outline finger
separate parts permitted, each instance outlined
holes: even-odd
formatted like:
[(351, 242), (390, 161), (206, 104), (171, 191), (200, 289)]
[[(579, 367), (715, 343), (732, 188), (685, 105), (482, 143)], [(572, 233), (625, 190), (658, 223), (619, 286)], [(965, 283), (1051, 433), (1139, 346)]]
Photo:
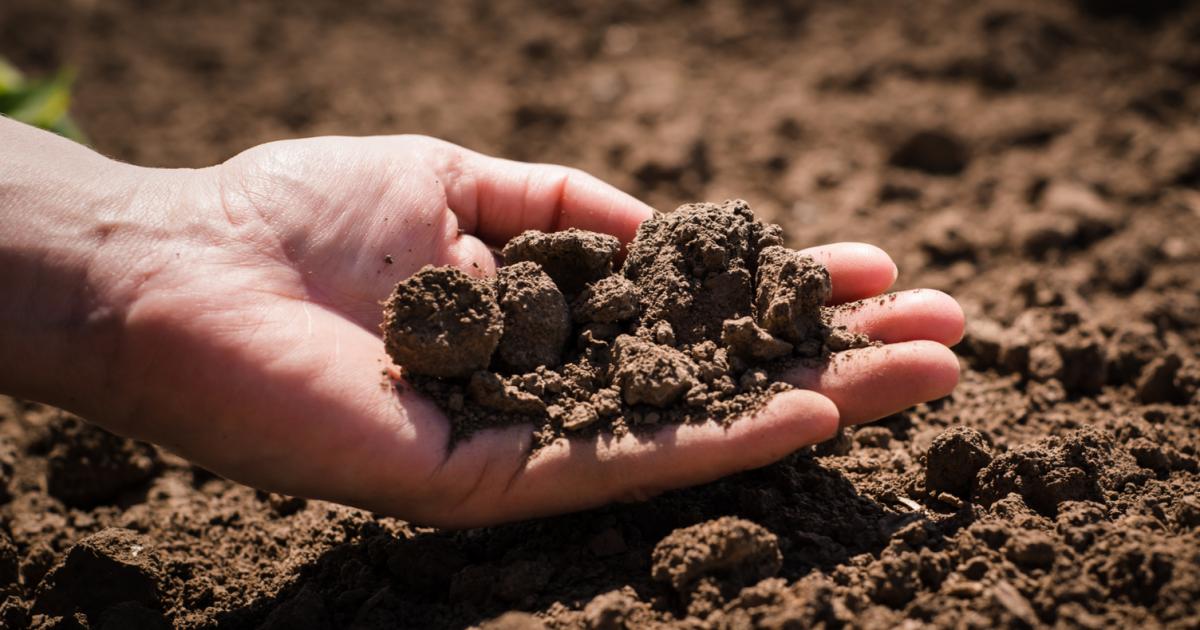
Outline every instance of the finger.
[(916, 289), (843, 304), (835, 308), (833, 315), (833, 324), (845, 326), (851, 331), (865, 334), (873, 340), (889, 343), (895, 343), (918, 340), (928, 340), (951, 346), (959, 342), (963, 336), (965, 321), (962, 309), (956, 300), (941, 291), (929, 289)]
[(494, 245), (501, 244), (525, 230), (555, 231), (572, 227), (611, 234), (626, 242), (632, 239), (639, 224), (653, 215), (652, 208), (612, 186), (578, 169), (555, 165), (525, 163), (486, 156), (446, 142), (434, 141), (436, 145), (434, 167), (444, 185), (448, 205), (458, 216), (463, 229)]
[(462, 234), (449, 244), (442, 253), (440, 264), (457, 267), (473, 277), (480, 278), (495, 275), (496, 267), (496, 259), (491, 249), (476, 237), (469, 234)]
[(836, 404), (843, 427), (881, 418), (920, 403), (949, 395), (959, 379), (959, 362), (950, 348), (933, 341), (911, 341), (901, 343), (845, 351), (834, 356), (827, 365), (817, 369), (799, 369), (785, 375), (784, 379), (792, 384), (815, 391), (827, 397)]
[(795, 390), (776, 395), (763, 409), (726, 427), (714, 422), (696, 425), (687, 424), (663, 428), (651, 436), (600, 436), (588, 439), (559, 440), (536, 453), (527, 462), (516, 448), (518, 434), (511, 431), (480, 435), (455, 451), (446, 470), (480, 461), (485, 450), (500, 450), (502, 461), (492, 460), (487, 466), (491, 474), (508, 469), (510, 474), (495, 474), (495, 478), (476, 487), (474, 493), (454, 509), (443, 512), (440, 524), (461, 527), (526, 518), (593, 507), (618, 500), (644, 499), (669, 489), (702, 483), (736, 472), (770, 464), (804, 446), (828, 439), (838, 428), (837, 410), (828, 399), (811, 391)]
[(829, 303), (834, 304), (871, 297), (880, 294), (892, 286), (898, 275), (897, 267), (888, 254), (876, 246), (864, 243), (845, 242), (802, 249), (801, 253), (809, 255), (826, 266), (830, 275), (833, 291)]

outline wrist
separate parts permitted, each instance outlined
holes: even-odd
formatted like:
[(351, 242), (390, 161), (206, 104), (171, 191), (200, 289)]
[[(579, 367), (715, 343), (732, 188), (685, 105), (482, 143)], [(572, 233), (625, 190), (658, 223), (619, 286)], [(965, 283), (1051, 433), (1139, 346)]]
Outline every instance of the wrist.
[(0, 238), (0, 260), (5, 271), (0, 278), (0, 392), (50, 403), (86, 415), (119, 401), (123, 390), (113, 379), (126, 332), (125, 324), (140, 285), (154, 272), (161, 221), (154, 213), (155, 204), (169, 204), (178, 175), (170, 171), (146, 169), (116, 162), (70, 142), (4, 121), (0, 126), (0, 158), (0, 219), (7, 228)]

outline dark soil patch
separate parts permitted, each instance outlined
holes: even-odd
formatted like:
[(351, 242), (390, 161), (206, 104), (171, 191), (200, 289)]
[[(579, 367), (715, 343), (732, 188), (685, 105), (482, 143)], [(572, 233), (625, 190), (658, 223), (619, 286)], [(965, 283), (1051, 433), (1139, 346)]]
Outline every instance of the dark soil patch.
[[(618, 2), (597, 3), (233, 2), (57, 2), (9, 0), (0, 4), (0, 52), (30, 70), (50, 72), (65, 61), (80, 73), (75, 114), (100, 151), (151, 166), (207, 166), (258, 142), (299, 135), (424, 132), (509, 158), (564, 163), (595, 173), (664, 210), (698, 199), (746, 198), (763, 220), (780, 224), (789, 248), (839, 240), (873, 241), (896, 256), (904, 287), (929, 286), (954, 293), (969, 314), (962, 383), (952, 396), (847, 432), (843, 439), (765, 468), (641, 503), (499, 527), (447, 534), (336, 506), (255, 492), (163, 454), (145, 465), (143, 445), (71, 434), (57, 410), (0, 398), (0, 627), (154, 627), (160, 620), (182, 628), (613, 627), (1200, 627), (1200, 248), (1200, 124), (1200, 7), (1187, 3), (989, 1), (976, 3)], [(48, 480), (59, 455), (84, 449), (104, 481), (77, 495)], [(593, 290), (595, 322), (570, 321), (573, 344), (581, 328), (628, 318), (628, 286), (611, 279)], [(130, 578), (112, 597), (83, 600), (76, 577), (100, 585), (112, 569)], [(681, 566), (690, 578), (683, 590), (653, 576), (658, 566)], [(538, 282), (519, 280), (514, 300), (539, 302)], [(711, 335), (708, 324), (682, 319), (672, 332)], [(122, 555), (132, 539), (154, 560), (141, 564)], [(78, 612), (63, 616), (55, 592), (70, 593)], [(736, 324), (730, 331), (753, 347), (756, 331)], [(93, 473), (62, 468), (57, 479), (83, 479)]]

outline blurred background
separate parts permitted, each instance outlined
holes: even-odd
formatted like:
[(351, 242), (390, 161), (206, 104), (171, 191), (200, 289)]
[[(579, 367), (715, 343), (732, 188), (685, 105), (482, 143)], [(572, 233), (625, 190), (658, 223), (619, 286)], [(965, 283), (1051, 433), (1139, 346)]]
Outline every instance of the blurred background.
[[(116, 522), (151, 534), (180, 571), (160, 604), (174, 624), (188, 627), (249, 626), (322, 600), (334, 620), (351, 620), (368, 594), (388, 591), (379, 609), (409, 620), (475, 622), (513, 607), (561, 612), (621, 584), (644, 585), (649, 548), (672, 528), (736, 511), (784, 536), (785, 578), (840, 572), (843, 591), (826, 590), (820, 614), (885, 627), (916, 619), (954, 625), (1037, 624), (1094, 613), (1093, 626), (1196, 621), (1197, 565), (1200, 337), (1200, 5), (1183, 1), (1059, 0), (912, 1), (722, 0), (566, 1), (168, 0), (0, 0), (0, 103), (7, 113), (86, 141), (107, 155), (146, 166), (197, 167), (215, 164), (259, 142), (320, 134), (428, 134), (511, 159), (568, 164), (592, 172), (665, 211), (687, 202), (745, 198), (760, 215), (784, 225), (792, 247), (845, 239), (879, 243), (898, 259), (902, 287), (929, 286), (953, 292), (970, 315), (962, 384), (955, 396), (866, 426), (814, 464), (801, 459), (648, 504), (438, 540), (406, 531), (378, 545), (431, 571), (397, 579), (458, 587), (451, 600), (394, 590), (374, 546), (342, 547), (313, 564), (336, 541), (385, 536), (362, 515), (331, 517), (206, 476), (173, 459), (159, 478), (146, 473), (118, 489), (153, 483), (158, 490), (118, 509), (66, 510), (39, 486), (48, 410), (12, 404), (11, 461), (31, 475), (0, 513), (13, 535), (25, 587), (12, 610), (25, 606), (42, 574), (77, 537)], [(892, 536), (913, 497), (945, 516), (954, 510), (912, 490), (931, 437), (956, 424), (981, 429), (998, 451), (1092, 425), (1111, 432), (1110, 453), (1125, 453), (1157, 478), (1104, 498), (1106, 513), (1089, 518), (1111, 542), (1071, 556), (1049, 521), (1036, 521), (1066, 560), (1050, 568), (1018, 569), (966, 533), (969, 523), (1006, 531), (1015, 521), (1002, 507)], [(882, 549), (940, 548), (944, 539), (989, 559), (1016, 588), (946, 596), (939, 581), (916, 583), (914, 564), (893, 563)], [(1048, 361), (1004, 362), (1003, 349), (1031, 347)], [(215, 541), (212, 561), (197, 557), (197, 540)], [(534, 581), (532, 592), (502, 581), (509, 574)], [(619, 549), (603, 557), (576, 538)], [(546, 561), (560, 551), (568, 566)]]

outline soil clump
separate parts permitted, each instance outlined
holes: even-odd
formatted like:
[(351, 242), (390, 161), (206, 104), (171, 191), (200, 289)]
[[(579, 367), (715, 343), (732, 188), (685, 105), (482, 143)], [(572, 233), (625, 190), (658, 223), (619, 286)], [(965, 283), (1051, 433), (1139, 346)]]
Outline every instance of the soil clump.
[(810, 257), (781, 246), (781, 228), (757, 220), (744, 200), (694, 204), (648, 220), (640, 227), (623, 265), (613, 270), (619, 245), (613, 237), (573, 229), (558, 233), (524, 232), (504, 246), (505, 263), (493, 280), (474, 280), (452, 269), (427, 267), (398, 284), (385, 306), (383, 330), (387, 349), (413, 387), (436, 400), (452, 421), (455, 440), (482, 428), (520, 423), (533, 424), (539, 447), (564, 435), (609, 431), (619, 436), (635, 428), (713, 419), (727, 423), (758, 408), (773, 394), (791, 387), (778, 376), (802, 362), (815, 366), (836, 349), (866, 346), (870, 340), (831, 326), (826, 304), (832, 289), (827, 269)]

